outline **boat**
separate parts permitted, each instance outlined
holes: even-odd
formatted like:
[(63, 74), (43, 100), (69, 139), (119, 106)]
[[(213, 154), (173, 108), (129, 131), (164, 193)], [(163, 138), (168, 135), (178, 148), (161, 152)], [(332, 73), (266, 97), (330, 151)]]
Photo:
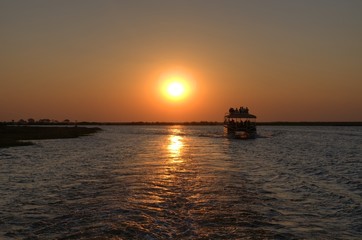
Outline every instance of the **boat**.
[(228, 113), (225, 113), (224, 120), (224, 127), (226, 130), (229, 137), (231, 137), (239, 139), (251, 139), (256, 138), (257, 134), (256, 125), (256, 116), (252, 114), (249, 113), (249, 109), (247, 108), (241, 107), (238, 109), (230, 108)]

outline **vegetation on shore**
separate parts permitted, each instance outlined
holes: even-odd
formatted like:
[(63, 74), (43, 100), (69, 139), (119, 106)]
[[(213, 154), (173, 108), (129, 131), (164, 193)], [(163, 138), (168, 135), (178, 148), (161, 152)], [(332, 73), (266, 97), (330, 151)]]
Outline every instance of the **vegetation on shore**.
[[(106, 125), (167, 125), (201, 125), (211, 126), (214, 125), (223, 125), (223, 122), (217, 121), (201, 121), (179, 122), (148, 122), (144, 121), (122, 122), (89, 122), (85, 121), (79, 122), (74, 122), (67, 120), (61, 122), (54, 120), (50, 121), (46, 121), (42, 119), (38, 121), (28, 121), (20, 120), (17, 122), (0, 122), (0, 126), (62, 126), (62, 127), (79, 125), (86, 126), (90, 126), (99, 125), (97, 126)], [(315, 122), (301, 121), (297, 122), (277, 121), (272, 122), (257, 122), (257, 125), (262, 126), (266, 125), (275, 126), (362, 126), (362, 122)]]
[(21, 146), (32, 145), (33, 143), (29, 141), (23, 141), (26, 140), (53, 139), (68, 138), (74, 138), (91, 134), (101, 130), (100, 128), (96, 127), (81, 127), (73, 126), (75, 127), (56, 126), (58, 127), (52, 126), (41, 127), (35, 126), (12, 126), (0, 125), (0, 148), (16, 146)]
[(362, 122), (260, 122), (256, 124), (258, 125), (262, 125), (266, 126), (270, 125), (271, 126), (362, 126)]
[[(181, 122), (146, 122), (140, 121), (138, 122), (79, 122), (76, 124), (81, 125), (167, 125), (187, 125), (185, 126), (192, 125), (198, 126), (201, 125), (209, 126), (218, 125), (223, 125), (224, 123), (223, 122), (211, 121), (203, 121)], [(362, 122), (283, 122), (279, 121), (281, 122), (257, 122), (256, 124), (259, 126), (269, 125), (272, 126), (362, 126)]]

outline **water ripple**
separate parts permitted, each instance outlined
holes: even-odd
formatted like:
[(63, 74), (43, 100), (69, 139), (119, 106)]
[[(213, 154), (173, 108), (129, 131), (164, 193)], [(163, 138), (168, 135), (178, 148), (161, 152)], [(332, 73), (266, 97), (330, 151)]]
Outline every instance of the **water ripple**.
[(36, 141), (37, 145), (0, 150), (0, 194), (0, 238), (9, 239), (311, 239), (358, 239), (362, 234), (361, 222), (362, 210), (361, 128), (321, 127), (260, 127), (259, 134), (264, 137), (249, 141), (241, 141), (223, 138), (222, 128), (218, 126), (110, 126), (95, 135), (77, 139), (48, 140)]

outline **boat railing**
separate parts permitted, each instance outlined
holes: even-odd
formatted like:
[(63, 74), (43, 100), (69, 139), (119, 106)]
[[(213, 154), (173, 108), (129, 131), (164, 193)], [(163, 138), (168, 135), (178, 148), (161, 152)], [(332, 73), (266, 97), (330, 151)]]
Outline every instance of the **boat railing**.
[(223, 117), (228, 118), (244, 118), (251, 119), (256, 118), (256, 116), (249, 113), (243, 112), (233, 112), (231, 113), (225, 113), (225, 116)]

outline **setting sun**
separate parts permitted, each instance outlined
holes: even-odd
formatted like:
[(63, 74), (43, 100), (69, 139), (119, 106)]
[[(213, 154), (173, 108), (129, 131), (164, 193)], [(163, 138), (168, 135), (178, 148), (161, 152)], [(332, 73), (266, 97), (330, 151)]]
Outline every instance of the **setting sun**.
[(172, 97), (178, 97), (182, 96), (183, 92), (184, 94), (185, 89), (182, 83), (178, 82), (173, 82), (168, 85), (167, 90), (168, 94)]
[(160, 88), (163, 96), (165, 100), (171, 101), (174, 102), (179, 102), (185, 100), (191, 95), (193, 87), (192, 80), (192, 78), (188, 75), (184, 73), (178, 72), (169, 72), (162, 75), (161, 74), (160, 81)]

